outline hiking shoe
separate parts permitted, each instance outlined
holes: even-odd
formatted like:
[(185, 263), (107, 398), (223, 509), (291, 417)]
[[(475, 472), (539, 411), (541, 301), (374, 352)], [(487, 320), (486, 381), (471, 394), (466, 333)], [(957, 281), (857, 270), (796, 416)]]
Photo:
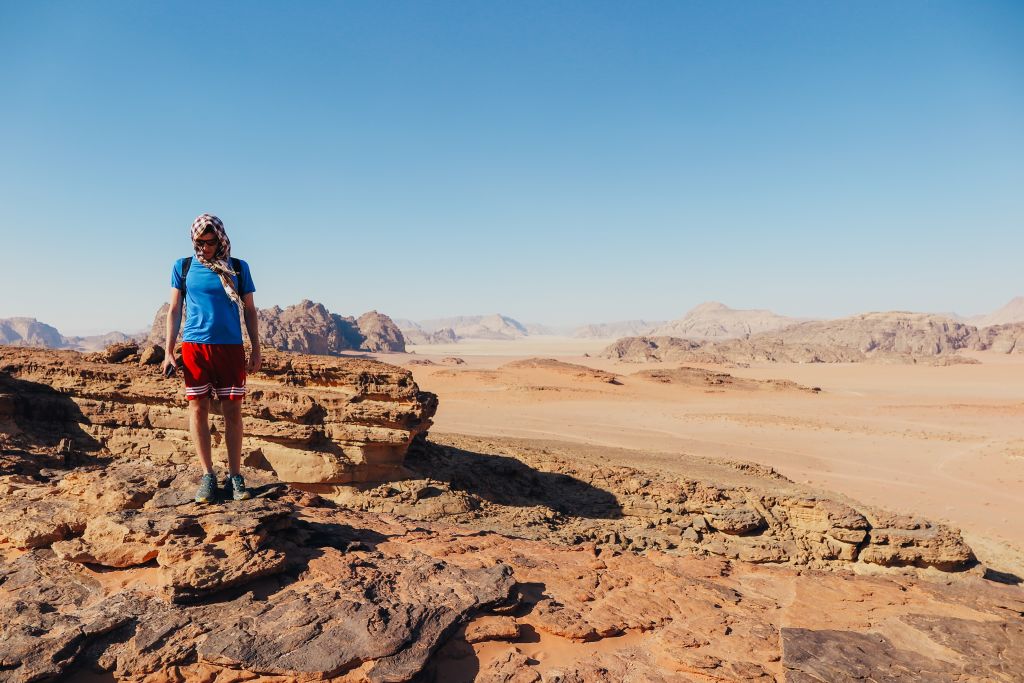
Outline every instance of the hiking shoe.
[(216, 502), (218, 498), (218, 488), (216, 478), (214, 474), (204, 474), (201, 479), (199, 486), (194, 499), (196, 503), (202, 503), (206, 504)]
[(242, 476), (239, 474), (237, 475), (231, 475), (226, 482), (225, 489), (230, 489), (233, 500), (238, 501), (252, 499), (252, 492), (246, 486)]

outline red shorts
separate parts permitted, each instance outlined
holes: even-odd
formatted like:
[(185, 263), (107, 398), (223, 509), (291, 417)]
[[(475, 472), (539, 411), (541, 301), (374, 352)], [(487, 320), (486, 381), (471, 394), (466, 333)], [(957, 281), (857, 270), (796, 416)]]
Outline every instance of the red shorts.
[(245, 396), (246, 374), (246, 361), (244, 347), (240, 344), (206, 344), (183, 341), (182, 348), (183, 371), (185, 382), (187, 399), (191, 400), (214, 396), (220, 399), (240, 400)]

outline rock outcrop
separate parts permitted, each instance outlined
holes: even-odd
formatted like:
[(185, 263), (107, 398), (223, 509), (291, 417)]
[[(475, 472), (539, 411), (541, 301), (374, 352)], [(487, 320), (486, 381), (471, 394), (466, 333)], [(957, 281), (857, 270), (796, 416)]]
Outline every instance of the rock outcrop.
[[(405, 352), (405, 340), (400, 330), (389, 317), (376, 311), (365, 313), (358, 319), (333, 313), (321, 304), (308, 300), (283, 309), (278, 306), (258, 310), (258, 321), (262, 347), (316, 355), (336, 355), (345, 351), (360, 350), (374, 352)], [(156, 313), (149, 335), (143, 344), (143, 348), (165, 344), (165, 323), (169, 304), (164, 304)]]
[[(275, 472), (282, 481), (308, 483), (342, 482), (389, 479), (401, 475), (403, 458), (413, 441), (428, 430), (437, 405), (436, 395), (420, 391), (408, 370), (366, 359), (298, 355), (267, 351), (261, 372), (250, 377), (245, 405), (246, 435), (242, 450), (245, 460)], [(28, 446), (55, 448), (65, 439), (69, 450), (97, 455), (154, 456), (169, 462), (190, 462), (192, 457), (181, 379), (164, 380), (156, 368), (103, 356), (87, 357), (75, 352), (0, 347), (0, 419), (9, 437), (20, 436)], [(214, 422), (214, 441), (221, 442), (223, 427)]]
[(396, 324), (387, 316), (376, 311), (371, 311), (361, 315), (355, 323), (363, 340), (359, 348), (365, 350), (373, 352), (405, 352), (405, 341), (402, 333)]
[(1004, 354), (1019, 354), (1024, 353), (1024, 323), (1010, 323), (983, 328), (979, 333), (983, 349)]
[(316, 491), (349, 507), (431, 521), (445, 520), (465, 526), (561, 544), (588, 542), (613, 551), (711, 555), (755, 563), (806, 565), (821, 569), (863, 565), (931, 567), (945, 571), (963, 571), (976, 563), (973, 553), (955, 528), (866, 508), (860, 509), (806, 492), (771, 472), (772, 486), (730, 485), (626, 468), (597, 465), (523, 445), (513, 447), (470, 437), (444, 436), (444, 444), (432, 442), (410, 456), (406, 465), (413, 477), (404, 481), (354, 487), (314, 487)]

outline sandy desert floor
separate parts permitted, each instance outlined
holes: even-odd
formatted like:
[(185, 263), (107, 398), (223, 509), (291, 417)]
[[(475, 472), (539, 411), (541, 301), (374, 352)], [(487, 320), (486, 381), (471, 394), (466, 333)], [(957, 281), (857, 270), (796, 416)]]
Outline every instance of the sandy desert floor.
[[(679, 454), (749, 461), (772, 467), (790, 479), (850, 500), (957, 525), (983, 561), (1018, 574), (1024, 569), (1024, 416), (1024, 359), (977, 353), (981, 365), (934, 366), (857, 364), (767, 364), (745, 368), (702, 366), (737, 378), (786, 380), (822, 390), (816, 393), (792, 386), (716, 384), (673, 378), (661, 381), (635, 374), (648, 370), (666, 370), (674, 365), (621, 363), (583, 355), (596, 353), (605, 342), (557, 339), (548, 341), (461, 343), (453, 346), (411, 347), (412, 355), (380, 355), (381, 359), (411, 368), (421, 388), (437, 393), (441, 399), (433, 431), (492, 437), (513, 437), (615, 447), (621, 464), (684, 472)], [(616, 380), (557, 367), (511, 367), (507, 364), (531, 358), (552, 358), (614, 373)], [(451, 355), (466, 361), (454, 366), (441, 362)]]

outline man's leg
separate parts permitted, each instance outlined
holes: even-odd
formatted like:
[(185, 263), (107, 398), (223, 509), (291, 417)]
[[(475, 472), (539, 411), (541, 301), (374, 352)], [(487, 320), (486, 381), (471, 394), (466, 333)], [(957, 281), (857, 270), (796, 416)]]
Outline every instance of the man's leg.
[(191, 437), (198, 456), (206, 473), (213, 474), (213, 467), (211, 452), (211, 436), (209, 426), (209, 417), (210, 399), (208, 395), (207, 397), (189, 400), (189, 417)]
[(242, 399), (231, 400), (222, 398), (221, 404), (225, 425), (225, 439), (228, 453), (229, 473), (233, 475), (240, 474), (240, 467), (242, 440), (243, 434)]

